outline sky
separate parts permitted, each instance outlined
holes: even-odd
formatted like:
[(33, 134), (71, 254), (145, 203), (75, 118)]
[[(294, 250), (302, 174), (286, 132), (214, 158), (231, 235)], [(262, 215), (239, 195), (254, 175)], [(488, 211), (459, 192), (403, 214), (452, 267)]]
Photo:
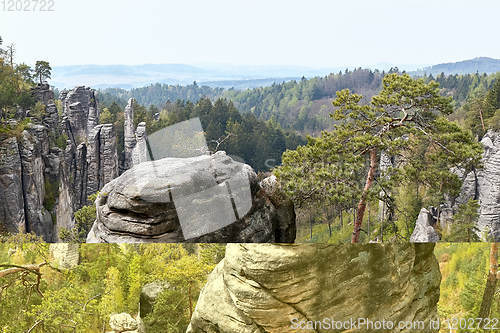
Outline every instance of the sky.
[(16, 43), (17, 61), (33, 65), (36, 60), (48, 60), (52, 66), (91, 64), (142, 64), (179, 63), (196, 65), (209, 64), (306, 66), (313, 68), (347, 66), (369, 66), (381, 63), (423, 65), (464, 60), (480, 56), (500, 58), (500, 45), (494, 37), (499, 31), (497, 22), (500, 5), (499, 0), (417, 0), (344, 0), (340, 1), (328, 0), (175, 0), (54, 0), (54, 12), (5, 11), (0, 0), (0, 34), (5, 44)]

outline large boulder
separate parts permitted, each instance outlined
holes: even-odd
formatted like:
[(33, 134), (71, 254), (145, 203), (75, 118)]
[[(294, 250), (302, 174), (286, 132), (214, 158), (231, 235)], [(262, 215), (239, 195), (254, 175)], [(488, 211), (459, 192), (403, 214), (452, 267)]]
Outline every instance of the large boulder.
[(430, 211), (425, 208), (422, 208), (418, 216), (414, 230), (410, 238), (410, 242), (420, 243), (433, 242), (438, 242), (440, 238), (438, 233), (436, 232), (435, 228), (437, 220)]
[(134, 319), (130, 314), (126, 313), (121, 313), (117, 314), (111, 314), (109, 324), (113, 331), (109, 333), (145, 333), (142, 321), (139, 317)]
[(294, 214), (288, 215), (289, 221), (280, 220), (278, 210), (258, 183), (257, 176), (250, 166), (233, 160), (222, 151), (214, 154), (187, 158), (166, 158), (155, 161), (148, 161), (135, 166), (104, 186), (96, 202), (97, 218), (87, 238), (88, 242), (211, 242), (293, 242), (295, 237), (293, 231), (284, 236), (282, 231), (294, 228), (285, 224), (295, 224)]
[[(436, 319), (439, 296), (440, 274), (438, 263), (433, 254), (433, 244), (387, 244), (346, 245), (320, 244), (283, 245), (263, 244), (228, 244), (225, 257), (215, 268), (201, 292), (187, 332), (191, 333), (212, 332), (235, 332), (244, 333), (267, 332), (295, 332), (300, 331), (294, 325), (301, 321), (321, 321), (326, 318), (332, 318), (337, 321), (355, 321), (359, 318), (392, 322), (423, 321), (427, 332), (434, 332), (429, 326), (429, 320)], [(346, 331), (350, 330), (332, 330), (324, 326), (316, 328), (315, 332)], [(412, 332), (396, 327), (389, 332)], [(352, 331), (369, 332), (374, 330), (353, 330)]]
[(170, 288), (170, 284), (165, 281), (155, 281), (145, 285), (141, 288), (140, 299), (140, 314), (142, 318), (145, 318), (148, 314), (152, 313), (154, 304), (158, 296), (166, 289)]

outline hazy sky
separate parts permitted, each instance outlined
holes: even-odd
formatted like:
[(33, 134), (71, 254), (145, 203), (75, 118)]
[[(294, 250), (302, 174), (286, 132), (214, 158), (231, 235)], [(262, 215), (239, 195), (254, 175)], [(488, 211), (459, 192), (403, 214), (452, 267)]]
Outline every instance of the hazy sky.
[(216, 63), (263, 65), (300, 65), (314, 67), (326, 67), (369, 65), (385, 62), (396, 64), (431, 64), (468, 59), (478, 56), (500, 57), (498, 18), (500, 11), (500, 1), (496, 0), (420, 0), (416, 1), (390, 0), (344, 0), (340, 1), (314, 0), (178, 0), (174, 1), (148, 0), (55, 0), (54, 12), (8, 12), (0, 10), (0, 34), (6, 43), (15, 42), (18, 61), (33, 64), (35, 60), (46, 59), (54, 66), (77, 64)]

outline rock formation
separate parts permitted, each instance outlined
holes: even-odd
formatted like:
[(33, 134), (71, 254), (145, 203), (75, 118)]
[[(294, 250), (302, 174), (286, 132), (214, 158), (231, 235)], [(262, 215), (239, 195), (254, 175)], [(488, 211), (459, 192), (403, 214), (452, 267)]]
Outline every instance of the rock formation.
[(460, 194), (455, 200), (449, 204), (455, 214), (459, 206), (471, 199), (478, 200), (480, 205), (479, 212), (479, 218), (477, 226), (479, 230), (478, 234), (481, 238), (490, 237), (496, 241), (500, 241), (500, 132), (489, 130), (480, 141), (484, 148), (484, 153), (482, 159), (483, 168), (465, 174), (459, 170), (456, 171), (462, 179), (463, 183)]
[(259, 186), (255, 172), (247, 165), (233, 160), (222, 151), (212, 155), (204, 155), (188, 158), (166, 158), (139, 164), (104, 186), (96, 202), (97, 218), (87, 238), (87, 242), (184, 242), (293, 242), (295, 237), (295, 216), (292, 205), (275, 206), (268, 195)]
[(146, 125), (145, 121), (138, 124), (135, 134), (135, 141), (136, 143), (132, 150), (132, 166), (139, 164), (143, 162), (151, 160), (148, 151), (147, 144)]
[[(39, 84), (33, 90), (34, 99), (46, 107), (41, 119), (34, 119), (21, 134), (15, 137), (0, 137), (0, 200), (0, 228), (12, 232), (33, 232), (43, 237), (47, 241), (58, 241), (58, 231), (62, 228), (71, 228), (73, 224), (73, 215), (76, 210), (89, 203), (87, 196), (97, 191), (118, 175), (118, 161), (116, 147), (116, 137), (111, 124), (98, 125), (99, 111), (94, 90), (84, 87), (78, 87), (69, 91), (62, 91), (60, 95), (63, 107), (61, 122), (54, 100), (54, 94), (47, 84)], [(19, 110), (17, 118), (20, 122), (30, 111)], [(65, 148), (61, 147), (65, 137), (69, 138)]]
[(116, 138), (114, 130), (111, 124), (98, 125), (99, 115), (99, 109), (94, 90), (86, 87), (77, 87), (69, 91), (61, 92), (63, 123), (63, 129), (69, 139), (65, 150), (59, 152), (58, 160), (60, 161), (58, 181), (59, 185), (56, 213), (57, 221), (57, 232), (62, 228), (70, 229), (73, 225), (73, 213), (84, 205), (90, 204), (88, 196), (98, 191), (109, 181), (118, 175), (118, 160), (116, 146)]
[(140, 318), (133, 318), (130, 314), (126, 313), (121, 313), (117, 314), (111, 314), (109, 324), (113, 331), (108, 333), (145, 333), (144, 326)]
[(477, 189), (480, 208), (478, 224), (479, 229), (493, 238), (496, 242), (500, 241), (500, 132), (494, 132), (490, 130), (486, 134), (481, 141), (485, 150), (483, 157), (483, 168), (477, 173)]
[(61, 94), (63, 109), (63, 119), (67, 124), (68, 134), (74, 145), (78, 146), (80, 143), (85, 142), (87, 137), (97, 123), (99, 118), (99, 115), (95, 93), (91, 88), (80, 86)]
[[(410, 321), (425, 321), (425, 332), (438, 331), (429, 329), (429, 320), (437, 318), (437, 303), (439, 299), (440, 274), (437, 261), (433, 254), (433, 244), (405, 244), (340, 245), (320, 244), (283, 245), (261, 244), (228, 244), (225, 257), (215, 268), (201, 292), (187, 332), (191, 333), (206, 332), (238, 332), (242, 333), (269, 332), (297, 332), (298, 328), (291, 326), (299, 321), (320, 321), (328, 317), (340, 322), (363, 318), (391, 321), (395, 323)], [(335, 330), (317, 326), (315, 332), (346, 332), (350, 330)], [(390, 332), (412, 332), (412, 330), (397, 329), (397, 325)], [(369, 333), (375, 330), (351, 330)]]
[(24, 196), (22, 182), (22, 176), (21, 163), (17, 140), (14, 136), (0, 141), (0, 221), (2, 221), (0, 228), (10, 233), (25, 232), (26, 230)]
[(134, 100), (130, 97), (124, 111), (124, 157), (123, 170), (128, 170), (133, 166), (133, 162), (132, 158), (133, 150), (136, 144), (135, 134), (134, 129), (134, 110), (133, 106)]
[(79, 255), (79, 249), (80, 245), (73, 243), (57, 243), (50, 245), (50, 251), (57, 264), (59, 268), (67, 269), (71, 269), (77, 266), (79, 263), (80, 256)]
[(21, 160), (22, 180), (22, 186), (24, 197), (26, 228), (26, 232), (33, 232), (38, 235), (41, 235), (45, 240), (49, 241), (53, 239), (53, 224), (51, 215), (44, 206), (45, 192), (45, 164), (43, 159), (48, 153), (48, 143), (47, 128), (40, 125), (31, 125), (28, 129), (23, 132), (18, 143)]
[(277, 225), (275, 241), (279, 243), (282, 242), (290, 242), (290, 240), (294, 240), (296, 236), (296, 224), (289, 221), (296, 221), (296, 216), (292, 200), (286, 197), (286, 195), (282, 192), (281, 187), (275, 175), (272, 175), (262, 180), (259, 184), (263, 190), (265, 192), (276, 209), (278, 225)]
[(153, 306), (159, 294), (170, 287), (169, 283), (164, 281), (155, 281), (145, 285), (141, 288), (139, 308), (140, 310), (140, 317), (144, 318), (153, 311)]
[(434, 227), (438, 221), (435, 217), (430, 211), (425, 208), (422, 208), (418, 216), (414, 230), (410, 238), (410, 242), (418, 243), (435, 242), (439, 241), (440, 238)]

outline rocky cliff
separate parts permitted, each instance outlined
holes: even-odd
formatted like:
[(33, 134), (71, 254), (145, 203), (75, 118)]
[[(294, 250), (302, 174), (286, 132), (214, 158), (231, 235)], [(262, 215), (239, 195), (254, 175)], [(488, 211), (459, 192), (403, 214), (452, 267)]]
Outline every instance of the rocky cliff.
[[(32, 118), (32, 122), (19, 136), (0, 139), (0, 200), (0, 220), (2, 224), (0, 228), (10, 232), (33, 232), (41, 236), (47, 241), (58, 241), (58, 231), (62, 228), (71, 228), (73, 224), (73, 213), (84, 205), (88, 204), (87, 196), (97, 191), (118, 175), (118, 162), (116, 148), (116, 138), (113, 128), (110, 124), (98, 125), (99, 113), (95, 92), (91, 88), (79, 87), (69, 91), (62, 91), (60, 97), (62, 102), (61, 119), (54, 101), (54, 94), (47, 84), (41, 84), (34, 88), (33, 97), (45, 107), (41, 119)], [(32, 114), (30, 110), (20, 110), (17, 121), (21, 121)], [(64, 138), (68, 139), (64, 148), (57, 146), (64, 142)]]
[(477, 233), (480, 238), (489, 240), (500, 241), (500, 132), (489, 130), (481, 140), (484, 150), (482, 158), (482, 168), (466, 173), (460, 170), (455, 171), (461, 178), (463, 182), (460, 194), (455, 198), (437, 208), (432, 207), (428, 210), (423, 208), (417, 220), (416, 226), (411, 238), (411, 242), (434, 242), (439, 240), (439, 236), (434, 229), (439, 221), (440, 230), (448, 230), (453, 222), (453, 215), (456, 214), (460, 206), (470, 200), (477, 200), (479, 204), (479, 216), (477, 224)]
[[(424, 333), (438, 331), (429, 329), (429, 319), (436, 319), (439, 296), (440, 274), (437, 261), (433, 254), (433, 244), (406, 244), (339, 245), (313, 244), (291, 245), (251, 244), (228, 244), (225, 257), (210, 275), (200, 295), (188, 329), (187, 333), (210, 332), (238, 332), (242, 333), (269, 332), (298, 332), (294, 324), (318, 321), (329, 318), (339, 321), (362, 318), (391, 321), (395, 323), (423, 321), (425, 325)], [(350, 330), (331, 329), (316, 324), (314, 332), (346, 332)], [(415, 332), (411, 329), (398, 329), (397, 324), (387, 332)], [(360, 329), (355, 332), (372, 332), (377, 330)]]
[(295, 238), (295, 216), (292, 205), (273, 203), (270, 196), (260, 187), (255, 173), (250, 166), (233, 160), (222, 151), (212, 155), (204, 155), (188, 158), (165, 158), (160, 160), (145, 162), (135, 166), (104, 186), (96, 201), (97, 218), (87, 238), (87, 242), (179, 242), (183, 241), (198, 242), (293, 242)]
[(500, 241), (500, 132), (488, 131), (481, 141), (485, 150), (483, 157), (483, 168), (478, 172), (474, 182), (476, 190), (476, 196), (479, 201), (480, 206), (478, 226), (481, 233), (485, 233), (492, 237), (496, 242)]

